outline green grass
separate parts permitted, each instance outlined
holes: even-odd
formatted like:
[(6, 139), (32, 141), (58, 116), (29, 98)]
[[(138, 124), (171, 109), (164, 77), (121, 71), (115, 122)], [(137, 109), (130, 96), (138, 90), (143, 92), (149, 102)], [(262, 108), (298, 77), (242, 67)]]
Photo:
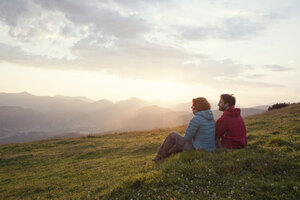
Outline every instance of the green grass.
[(154, 199), (290, 199), (300, 199), (299, 168), (300, 128), (300, 103), (284, 108), (245, 118), (248, 134), (248, 147), (241, 150), (229, 150), (219, 149), (212, 153), (208, 153), (204, 151), (184, 152), (173, 156), (161, 162), (153, 163), (151, 159), (164, 139), (172, 130), (184, 134), (186, 126), (169, 129), (160, 129), (142, 132), (131, 132), (99, 136), (93, 135), (80, 138), (50, 140), (28, 143), (0, 145), (0, 199)]

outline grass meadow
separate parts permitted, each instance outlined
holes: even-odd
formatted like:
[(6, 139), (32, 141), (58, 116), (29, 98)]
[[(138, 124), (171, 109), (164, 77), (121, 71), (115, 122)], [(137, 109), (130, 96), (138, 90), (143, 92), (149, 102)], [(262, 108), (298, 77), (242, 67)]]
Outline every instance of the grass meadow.
[(184, 134), (186, 126), (167, 129), (161, 129), (139, 132), (128, 132), (106, 135), (91, 135), (79, 138), (47, 140), (27, 143), (0, 145), (0, 199), (174, 199), (287, 199), (300, 199), (300, 172), (299, 168), (300, 132), (300, 103), (284, 108), (245, 118), (247, 129), (248, 146), (244, 149), (238, 150), (231, 150), (219, 149), (211, 153), (203, 151), (185, 152), (177, 154), (163, 161), (155, 163), (151, 161), (159, 146), (170, 132), (174, 131)]

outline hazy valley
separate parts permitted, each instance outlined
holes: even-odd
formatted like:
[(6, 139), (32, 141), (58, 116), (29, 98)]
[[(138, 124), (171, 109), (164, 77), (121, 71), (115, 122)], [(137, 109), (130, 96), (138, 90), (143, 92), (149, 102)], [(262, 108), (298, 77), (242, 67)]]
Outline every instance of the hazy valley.
[[(114, 103), (105, 99), (94, 101), (84, 97), (68, 97), (59, 95), (54, 97), (44, 96), (37, 96), (24, 92), (22, 93), (0, 93), (0, 144), (31, 141), (43, 139), (65, 137), (71, 137), (90, 134), (95, 134), (112, 133), (126, 131), (148, 130), (156, 128), (165, 128), (188, 124), (189, 121), (193, 116), (190, 109), (191, 103), (189, 102), (178, 104), (172, 104), (156, 102), (152, 103), (136, 98), (121, 101)], [(242, 117), (263, 112), (267, 109), (267, 105), (262, 107), (242, 108)], [(217, 102), (210, 101), (215, 118), (216, 119), (222, 114), (217, 109)]]

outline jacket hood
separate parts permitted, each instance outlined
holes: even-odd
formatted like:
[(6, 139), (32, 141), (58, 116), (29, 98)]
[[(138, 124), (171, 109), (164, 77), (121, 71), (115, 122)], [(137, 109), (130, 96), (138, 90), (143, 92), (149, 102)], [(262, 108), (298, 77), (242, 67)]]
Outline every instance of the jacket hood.
[(224, 111), (224, 115), (231, 116), (232, 117), (236, 117), (240, 116), (241, 111), (240, 108), (236, 108), (233, 106), (231, 107), (227, 110)]
[(195, 114), (201, 116), (207, 120), (212, 121), (210, 120), (214, 120), (214, 118), (213, 114), (211, 110), (203, 110), (205, 111), (200, 111)]

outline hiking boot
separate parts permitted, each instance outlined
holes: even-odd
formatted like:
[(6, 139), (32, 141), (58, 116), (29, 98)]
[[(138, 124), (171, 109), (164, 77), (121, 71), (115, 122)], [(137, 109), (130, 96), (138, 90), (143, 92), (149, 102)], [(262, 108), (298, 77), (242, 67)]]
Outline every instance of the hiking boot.
[(163, 157), (161, 155), (157, 154), (155, 158), (152, 159), (152, 161), (156, 161), (155, 162), (163, 159)]

